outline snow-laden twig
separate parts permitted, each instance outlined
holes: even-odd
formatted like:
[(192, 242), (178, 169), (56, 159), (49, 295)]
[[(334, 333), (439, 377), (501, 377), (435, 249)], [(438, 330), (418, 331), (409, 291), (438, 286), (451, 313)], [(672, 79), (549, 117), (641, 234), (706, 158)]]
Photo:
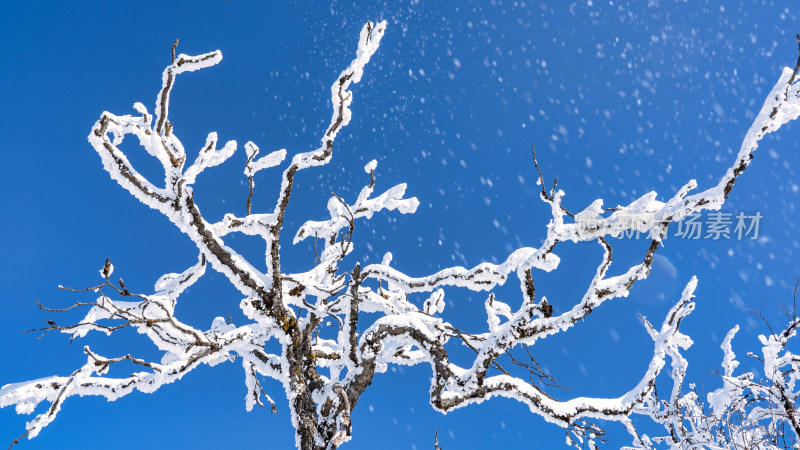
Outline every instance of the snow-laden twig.
[(723, 352), (721, 387), (709, 393), (705, 401), (692, 384), (688, 393), (683, 394), (682, 389), (688, 363), (679, 355), (672, 353), (670, 357), (679, 361), (672, 374), (674, 388), (668, 400), (661, 400), (654, 392), (636, 411), (663, 425), (669, 435), (656, 437), (638, 436), (631, 449), (652, 449), (661, 447), (675, 449), (698, 448), (756, 450), (773, 450), (795, 448), (800, 436), (800, 415), (797, 410), (797, 401), (800, 394), (796, 386), (800, 373), (799, 358), (786, 348), (790, 340), (795, 337), (798, 321), (794, 318), (780, 333), (758, 336), (762, 343), (761, 356), (757, 358), (763, 368), (763, 378), (752, 372), (735, 375), (734, 371), (740, 365), (733, 351), (732, 340), (739, 328), (735, 327), (729, 331), (721, 345)]

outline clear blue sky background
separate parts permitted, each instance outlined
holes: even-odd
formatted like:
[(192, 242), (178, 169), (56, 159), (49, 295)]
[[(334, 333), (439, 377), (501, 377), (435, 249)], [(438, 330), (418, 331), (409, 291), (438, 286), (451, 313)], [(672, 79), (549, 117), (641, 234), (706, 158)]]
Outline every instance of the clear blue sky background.
[[(154, 357), (153, 349), (135, 332), (68, 343), (68, 336), (19, 334), (50, 319), (67, 324), (79, 315), (39, 312), (33, 299), (55, 308), (90, 298), (58, 292), (56, 286), (87, 287), (100, 281), (97, 271), (109, 256), (131, 290), (148, 293), (160, 274), (183, 271), (197, 260), (193, 245), (162, 217), (141, 204), (110, 180), (85, 137), (103, 110), (126, 115), (137, 100), (152, 108), (172, 41), (180, 37), (179, 52), (194, 54), (220, 49), (225, 57), (219, 66), (178, 78), (170, 117), (187, 150), (199, 149), (209, 131), (218, 131), (221, 140), (254, 141), (264, 152), (285, 147), (290, 154), (313, 149), (330, 118), (329, 85), (352, 58), (358, 31), (366, 20), (388, 20), (387, 33), (361, 84), (354, 87), (353, 121), (338, 138), (332, 164), (300, 175), (288, 219), (289, 238), (304, 220), (327, 218), (325, 206), (331, 191), (351, 199), (367, 181), (361, 167), (376, 158), (378, 188), (405, 182), (422, 203), (416, 215), (381, 214), (356, 229), (357, 252), (350, 261), (374, 262), (391, 250), (396, 267), (420, 276), (444, 267), (502, 260), (514, 248), (539, 245), (550, 215), (537, 196), (529, 145), (536, 144), (546, 178), (558, 177), (568, 209), (579, 210), (599, 196), (611, 207), (655, 189), (665, 199), (692, 177), (707, 188), (721, 176), (782, 67), (795, 65), (799, 24), (796, 1), (552, 1), (254, 2), (217, 0), (194, 2), (3, 2), (0, 9), (3, 62), (0, 68), (0, 212), (0, 340), (0, 384), (71, 372), (84, 362), (83, 344), (106, 356), (130, 353)], [(798, 125), (791, 125), (766, 140), (723, 210), (763, 215), (759, 240), (683, 241), (670, 235), (649, 280), (637, 285), (629, 297), (604, 305), (571, 332), (536, 345), (533, 355), (571, 391), (552, 393), (561, 398), (574, 395), (618, 396), (635, 384), (645, 369), (652, 347), (637, 315), (659, 322), (693, 273), (699, 276), (697, 309), (684, 324), (695, 345), (688, 351), (691, 379), (707, 390), (717, 388), (721, 338), (737, 322), (744, 326), (734, 348), (758, 351), (757, 334), (767, 331), (746, 308), (761, 308), (780, 327), (779, 302), (789, 302), (797, 262)], [(281, 412), (244, 411), (243, 371), (238, 363), (200, 369), (152, 395), (135, 393), (112, 404), (97, 398), (69, 398), (56, 421), (20, 448), (291, 448), (294, 440), (283, 390), (273, 382), (264, 383)], [(355, 411), (353, 448), (431, 449), (437, 427), (443, 448), (560, 448), (565, 434), (512, 400), (496, 399), (443, 416), (427, 405), (429, 367), (397, 368), (376, 378)], [(556, 274), (536, 274), (537, 289), (560, 311), (578, 301), (602, 255), (596, 244), (558, 246), (563, 262)], [(242, 151), (224, 166), (209, 170), (198, 182), (195, 198), (210, 221), (227, 212), (243, 214), (247, 190)], [(240, 297), (219, 274), (212, 272), (179, 300), (178, 316), (205, 329), (216, 315), (237, 314)], [(455, 325), (482, 332), (484, 295), (451, 289), (444, 315)], [(259, 172), (254, 210), (267, 210), (274, 200), (278, 170)], [(615, 251), (617, 272), (642, 257), (646, 240), (621, 242)], [(0, 442), (22, 434), (26, 418), (7, 408), (0, 412)], [(290, 269), (305, 270), (315, 258), (309, 246), (292, 247), (287, 240), (283, 260)], [(138, 147), (124, 148), (140, 171), (158, 180), (156, 166)], [(252, 240), (232, 240), (241, 253), (259, 257)], [(612, 425), (610, 449), (630, 442)], [(499, 291), (511, 305), (520, 300), (513, 286)]]

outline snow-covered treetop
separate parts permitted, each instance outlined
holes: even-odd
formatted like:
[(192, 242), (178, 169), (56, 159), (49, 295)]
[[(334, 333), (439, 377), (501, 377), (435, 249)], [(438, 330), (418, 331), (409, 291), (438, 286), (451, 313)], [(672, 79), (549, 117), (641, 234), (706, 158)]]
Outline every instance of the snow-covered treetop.
[[(187, 152), (179, 138), (179, 128), (169, 120), (170, 95), (179, 75), (214, 66), (223, 60), (219, 51), (196, 56), (176, 55), (164, 70), (153, 117), (142, 103), (134, 103), (135, 116), (103, 112), (88, 137), (111, 178), (144, 204), (166, 216), (197, 248), (197, 263), (183, 272), (162, 275), (151, 294), (130, 293), (122, 280), (113, 283), (110, 260), (100, 271), (104, 282), (87, 290), (96, 293), (97, 299), (72, 305), (89, 309), (79, 324), (45, 328), (83, 338), (91, 330), (108, 334), (128, 326), (147, 336), (162, 353), (160, 361), (148, 361), (131, 355), (104, 357), (85, 347), (87, 363), (70, 374), (4, 386), (0, 391), (0, 406), (15, 405), (19, 413), (29, 413), (43, 401), (53, 405), (28, 423), (26, 434), (31, 439), (55, 418), (68, 396), (98, 395), (113, 400), (135, 391), (150, 392), (178, 380), (198, 366), (238, 361), (245, 371), (246, 409), (272, 401), (260, 386), (260, 376), (279, 380), (289, 400), (298, 449), (336, 448), (351, 436), (350, 414), (373, 377), (392, 364), (431, 366), (430, 401), (434, 408), (444, 412), (499, 396), (517, 399), (546, 420), (568, 429), (569, 443), (593, 446), (599, 428), (587, 420), (602, 419), (626, 423), (640, 447), (649, 441), (635, 431), (629, 416), (644, 411), (652, 398), (654, 382), (670, 356), (677, 381), (687, 365), (679, 352), (693, 343), (678, 327), (692, 310), (696, 278), (692, 278), (664, 320), (655, 326), (645, 319), (643, 324), (653, 343), (653, 355), (636, 386), (614, 398), (578, 397), (560, 401), (545, 390), (549, 377), (537, 369), (534, 361), (526, 366), (542, 383), (517, 376), (500, 365), (499, 357), (574, 327), (607, 301), (626, 296), (636, 282), (645, 278), (670, 223), (705, 209), (719, 209), (750, 162), (761, 138), (800, 116), (800, 87), (792, 70), (785, 68), (747, 133), (738, 154), (717, 185), (692, 194), (698, 183), (689, 179), (674, 195), (664, 198), (652, 191), (625, 205), (603, 210), (603, 199), (595, 200), (576, 215), (564, 206), (566, 194), (555, 185), (549, 191), (540, 170), (541, 199), (551, 210), (541, 247), (515, 249), (500, 264), (483, 263), (471, 268), (449, 267), (428, 275), (406, 274), (391, 266), (391, 253), (381, 263), (363, 266), (348, 259), (358, 222), (382, 211), (415, 212), (420, 201), (405, 196), (406, 184), (400, 184), (375, 195), (377, 162), (373, 160), (363, 168), (370, 178), (354, 200), (332, 195), (327, 206), (328, 216), (304, 222), (294, 234), (294, 244), (312, 237), (325, 243), (314, 266), (303, 272), (285, 273), (281, 266), (281, 233), (298, 171), (323, 166), (331, 160), (337, 135), (351, 120), (354, 84), (360, 81), (385, 32), (386, 22), (366, 23), (358, 38), (355, 57), (331, 85), (332, 118), (315, 149), (294, 154), (286, 165), (287, 149), (274, 150), (263, 155), (253, 141), (243, 145), (247, 160), (243, 170), (250, 184), (246, 215), (225, 214), (220, 221), (208, 221), (192, 188), (198, 175), (229, 160), (239, 146), (232, 139), (219, 147), (218, 133), (210, 133), (187, 168)], [(559, 297), (558, 305), (572, 305), (556, 313), (546, 297), (535, 297), (534, 271), (552, 271), (559, 267), (558, 243), (596, 241), (600, 248), (595, 274), (582, 297), (573, 302)], [(203, 331), (175, 318), (175, 306), (181, 294), (205, 274), (208, 265), (225, 276), (243, 297), (236, 300), (250, 322), (237, 325), (219, 316)], [(446, 321), (445, 290), (448, 286), (486, 293), (486, 329), (464, 331)], [(632, 229), (652, 236), (640, 263), (610, 275), (613, 239)], [(164, 180), (148, 179), (137, 170), (119, 147), (130, 134), (163, 167)], [(283, 164), (283, 172), (275, 186), (274, 201), (263, 208), (253, 200), (254, 174)], [(265, 246), (265, 262), (249, 261), (226, 244), (225, 237), (234, 232), (262, 238)], [(462, 366), (450, 360), (446, 347), (462, 344), (476, 353), (473, 362)], [(142, 369), (124, 378), (106, 377), (109, 366), (121, 361), (130, 361)], [(519, 297), (500, 299), (492, 290), (515, 276)], [(780, 342), (764, 341), (774, 368), (786, 364)], [(320, 336), (319, 328), (323, 321), (332, 321), (339, 327), (333, 336)], [(735, 364), (729, 346), (726, 352), (726, 377), (731, 377)], [(272, 340), (280, 344), (280, 353), (268, 353), (266, 344)], [(675, 399), (681, 391), (676, 381)]]

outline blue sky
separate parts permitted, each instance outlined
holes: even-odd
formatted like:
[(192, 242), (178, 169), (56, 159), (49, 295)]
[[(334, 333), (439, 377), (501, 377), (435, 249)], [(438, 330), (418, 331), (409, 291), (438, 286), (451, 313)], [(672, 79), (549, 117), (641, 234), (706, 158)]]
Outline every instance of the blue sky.
[[(329, 85), (352, 58), (359, 30), (366, 20), (388, 20), (387, 33), (354, 92), (353, 122), (340, 134), (331, 164), (299, 176), (287, 222), (288, 236), (306, 219), (323, 219), (330, 191), (352, 198), (367, 181), (362, 166), (376, 158), (378, 188), (405, 182), (422, 204), (415, 215), (381, 214), (357, 225), (355, 261), (376, 262), (389, 250), (395, 266), (412, 275), (425, 275), (444, 267), (500, 260), (519, 246), (539, 246), (550, 214), (539, 199), (529, 147), (534, 143), (546, 179), (558, 178), (568, 209), (579, 210), (600, 196), (608, 207), (625, 203), (653, 189), (666, 199), (692, 177), (707, 188), (721, 176), (782, 67), (795, 65), (800, 24), (794, 1), (748, 1), (348, 2), (217, 2), (4, 2), (0, 8), (4, 61), (0, 70), (2, 147), (0, 220), (1, 384), (72, 372), (84, 362), (83, 344), (102, 354), (155, 354), (135, 333), (70, 342), (67, 336), (19, 334), (50, 319), (63, 324), (78, 317), (38, 311), (34, 299), (55, 308), (86, 298), (59, 292), (56, 286), (85, 287), (98, 283), (97, 271), (108, 256), (131, 289), (149, 293), (160, 274), (183, 271), (197, 260), (193, 245), (162, 217), (136, 201), (108, 177), (85, 137), (103, 110), (127, 115), (138, 100), (152, 109), (173, 40), (180, 38), (179, 51), (192, 55), (220, 49), (225, 57), (219, 66), (180, 77), (173, 93), (171, 120), (187, 149), (199, 149), (209, 132), (217, 131), (221, 140), (254, 141), (264, 152), (286, 147), (289, 155), (314, 148), (329, 119)], [(761, 309), (780, 327), (779, 302), (790, 302), (794, 274), (799, 276), (797, 225), (797, 125), (790, 124), (766, 139), (722, 211), (762, 215), (759, 240), (682, 240), (670, 234), (649, 279), (635, 287), (630, 296), (604, 305), (571, 332), (537, 344), (533, 354), (570, 390), (553, 395), (618, 396), (632, 387), (646, 368), (652, 348), (638, 315), (660, 322), (690, 276), (698, 275), (697, 308), (683, 328), (696, 342), (687, 353), (691, 379), (709, 390), (717, 388), (721, 338), (736, 322), (743, 325), (734, 349), (758, 350), (757, 335), (767, 330), (748, 309)], [(133, 394), (112, 404), (96, 398), (70, 398), (55, 422), (22, 448), (263, 447), (288, 448), (294, 443), (287, 405), (278, 384), (264, 383), (280, 412), (244, 411), (245, 390), (240, 364), (201, 368), (152, 395)], [(431, 448), (437, 427), (443, 448), (559, 448), (565, 434), (512, 400), (496, 399), (442, 416), (427, 405), (429, 367), (397, 368), (376, 378), (354, 412), (354, 439), (346, 448)], [(598, 245), (561, 245), (562, 266), (552, 274), (536, 274), (537, 289), (562, 311), (579, 300), (601, 255)], [(242, 151), (224, 166), (210, 170), (197, 182), (196, 198), (208, 218), (244, 211), (247, 190)], [(180, 299), (177, 314), (190, 323), (206, 327), (216, 315), (236, 314), (240, 297), (221, 275), (212, 272)], [(483, 325), (483, 294), (451, 290), (445, 318), (464, 327)], [(271, 204), (277, 184), (277, 170), (259, 172), (254, 210)], [(0, 411), (0, 437), (11, 441), (24, 431), (25, 418), (8, 408)], [(301, 270), (314, 262), (312, 249), (284, 243), (284, 266)], [(616, 267), (639, 260), (649, 242), (630, 240), (615, 245)], [(125, 150), (143, 174), (156, 176), (158, 167), (134, 146)], [(246, 238), (232, 241), (243, 255), (260, 255)], [(609, 449), (630, 443), (612, 424)], [(514, 286), (500, 290), (513, 299)]]

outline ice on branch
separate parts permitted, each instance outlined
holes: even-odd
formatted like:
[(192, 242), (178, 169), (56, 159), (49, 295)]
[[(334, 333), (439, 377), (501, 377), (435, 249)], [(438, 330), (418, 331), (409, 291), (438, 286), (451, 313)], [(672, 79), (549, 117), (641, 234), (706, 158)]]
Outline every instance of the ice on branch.
[(275, 151), (256, 160), (254, 160), (255, 156), (260, 152), (257, 146), (251, 142), (247, 142), (245, 146), (247, 157), (248, 159), (244, 173), (247, 177), (251, 177), (261, 170), (277, 166), (285, 159), (286, 153), (285, 149)]
[(188, 185), (194, 184), (196, 176), (208, 168), (217, 166), (223, 163), (234, 154), (237, 146), (236, 141), (229, 141), (220, 149), (216, 148), (218, 140), (217, 132), (211, 132), (206, 139), (206, 143), (200, 151), (194, 163), (186, 171), (184, 175), (185, 183)]

